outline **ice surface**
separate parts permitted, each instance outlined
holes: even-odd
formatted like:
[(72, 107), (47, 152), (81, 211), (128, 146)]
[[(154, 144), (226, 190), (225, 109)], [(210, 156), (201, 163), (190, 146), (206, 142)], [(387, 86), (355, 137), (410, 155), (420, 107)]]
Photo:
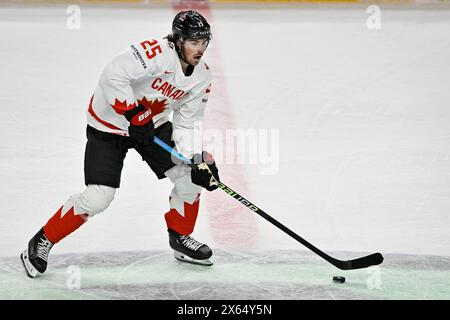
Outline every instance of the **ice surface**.
[[(19, 258), (1, 258), (0, 279), (1, 284), (0, 299), (173, 299), (177, 300), (262, 299), (267, 300), (282, 299), (447, 299), (450, 295), (450, 258), (431, 256), (387, 255), (383, 265), (362, 270), (342, 271), (338, 270), (311, 253), (300, 251), (242, 251), (236, 252), (217, 250), (214, 255), (212, 267), (199, 266), (176, 261), (169, 251), (133, 251), (106, 253), (92, 253), (51, 256), (50, 267), (44, 275), (34, 279), (27, 278)], [(332, 255), (345, 259), (362, 256), (368, 253), (351, 253), (339, 252)], [(346, 282), (342, 284), (333, 283), (332, 278), (335, 274), (346, 276)]]
[[(119, 8), (81, 5), (81, 30), (67, 30), (66, 6), (0, 6), (0, 131), (2, 138), (0, 153), (0, 214), (1, 298), (72, 298), (79, 299), (118, 298), (125, 299), (156, 298), (279, 298), (284, 299), (449, 298), (448, 284), (450, 246), (450, 107), (450, 10), (383, 8), (381, 30), (367, 30), (365, 7), (359, 6), (338, 9), (319, 6), (254, 9), (213, 9), (210, 17), (216, 34), (205, 56), (216, 78), (206, 115), (207, 127), (225, 129), (279, 129), (279, 169), (274, 175), (262, 175), (260, 169), (267, 164), (222, 165), (221, 179), (268, 213), (325, 251), (382, 252), (387, 258), (381, 269), (382, 289), (368, 289), (370, 274), (363, 270), (349, 272), (345, 286), (338, 286), (330, 281), (336, 270), (301, 252), (301, 245), (224, 194), (204, 194), (195, 236), (215, 249), (215, 266), (209, 270), (179, 264), (171, 258), (163, 216), (171, 188), (169, 181), (157, 181), (135, 152), (128, 152), (121, 185), (111, 206), (53, 249), (49, 272), (41, 279), (34, 281), (24, 277), (18, 257), (30, 238), (71, 194), (83, 191), (83, 158), (85, 139), (85, 111), (103, 65), (131, 41), (167, 35), (174, 10), (162, 7)], [(82, 290), (67, 290), (67, 268), (70, 264), (80, 266), (83, 277)]]

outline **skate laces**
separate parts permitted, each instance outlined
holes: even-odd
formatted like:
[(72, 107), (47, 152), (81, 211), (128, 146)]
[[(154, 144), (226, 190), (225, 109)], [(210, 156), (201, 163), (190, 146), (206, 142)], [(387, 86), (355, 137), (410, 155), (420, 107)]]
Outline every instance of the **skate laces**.
[(52, 248), (53, 244), (45, 238), (40, 238), (40, 240), (37, 246), (37, 256), (47, 262), (48, 257), (50, 249)]
[(199, 249), (203, 244), (194, 239), (188, 235), (182, 235), (184, 236), (180, 236), (180, 238), (182, 242), (183, 245), (190, 249), (195, 251)]

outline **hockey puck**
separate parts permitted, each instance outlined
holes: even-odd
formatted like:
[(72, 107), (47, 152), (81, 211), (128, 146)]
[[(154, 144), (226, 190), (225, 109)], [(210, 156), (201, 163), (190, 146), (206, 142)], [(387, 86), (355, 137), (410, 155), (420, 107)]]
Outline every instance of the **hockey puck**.
[(334, 276), (333, 278), (333, 282), (340, 283), (344, 283), (345, 281), (345, 277), (341, 276)]

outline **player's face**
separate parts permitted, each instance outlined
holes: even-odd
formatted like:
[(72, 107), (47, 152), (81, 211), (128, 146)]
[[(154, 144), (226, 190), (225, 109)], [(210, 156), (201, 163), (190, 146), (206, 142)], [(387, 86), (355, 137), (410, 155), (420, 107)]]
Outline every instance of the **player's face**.
[(186, 60), (190, 65), (194, 65), (194, 66), (198, 64), (208, 45), (209, 41), (207, 38), (201, 38), (199, 39), (189, 39), (185, 40), (184, 45), (184, 55)]

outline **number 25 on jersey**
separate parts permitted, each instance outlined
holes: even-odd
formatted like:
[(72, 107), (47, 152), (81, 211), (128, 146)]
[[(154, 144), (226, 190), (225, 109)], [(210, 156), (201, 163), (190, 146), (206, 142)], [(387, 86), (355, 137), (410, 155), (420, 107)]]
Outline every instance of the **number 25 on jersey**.
[(149, 41), (148, 40), (141, 42), (141, 46), (146, 50), (146, 55), (149, 60), (153, 59), (157, 54), (162, 52), (160, 45), (156, 45), (159, 43), (158, 42), (157, 40), (153, 40)]

